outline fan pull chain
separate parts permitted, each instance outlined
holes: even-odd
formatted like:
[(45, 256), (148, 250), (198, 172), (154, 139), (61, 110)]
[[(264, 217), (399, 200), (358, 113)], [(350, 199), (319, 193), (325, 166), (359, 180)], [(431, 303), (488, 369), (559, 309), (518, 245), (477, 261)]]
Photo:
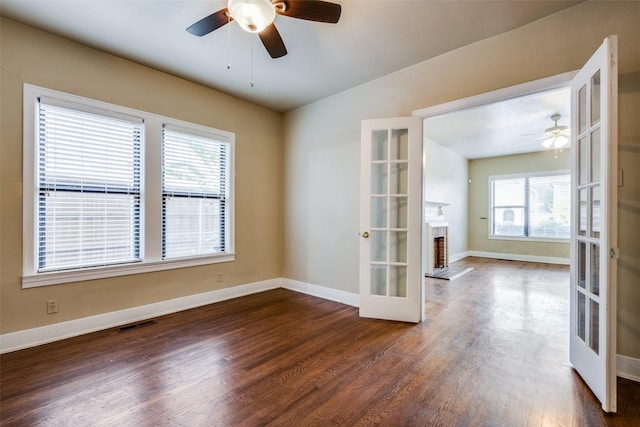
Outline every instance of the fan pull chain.
[(228, 23), (227, 28), (227, 33), (228, 31), (227, 38), (227, 69), (230, 70), (231, 68), (230, 58), (231, 46), (231, 25), (229, 25), (231, 21), (231, 17), (227, 14)]
[(254, 44), (253, 39), (252, 37), (251, 44), (251, 48), (250, 55), (251, 53), (250, 64), (251, 69), (250, 74), (250, 87), (254, 87)]

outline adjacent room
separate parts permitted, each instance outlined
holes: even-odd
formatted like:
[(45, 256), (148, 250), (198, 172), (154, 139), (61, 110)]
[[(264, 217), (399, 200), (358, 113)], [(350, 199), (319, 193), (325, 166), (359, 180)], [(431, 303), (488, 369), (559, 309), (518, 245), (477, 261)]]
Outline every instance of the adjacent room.
[[(640, 423), (640, 184), (640, 31), (639, 1), (541, 1), (301, 0), (163, 0), (2, 0), (0, 4), (0, 420), (3, 425), (506, 425), (634, 425)], [(364, 124), (410, 122), (406, 148), (392, 154), (391, 143), (367, 161)], [(374, 225), (362, 200), (384, 207), (384, 225)], [(466, 273), (447, 281), (423, 276), (459, 266)], [(411, 322), (382, 320), (397, 300), (396, 312), (413, 316)], [(386, 250), (407, 237), (401, 259), (392, 259)], [(408, 181), (417, 175), (419, 187), (392, 182), (391, 168)], [(386, 251), (384, 260), (362, 255), (376, 243)], [(376, 190), (367, 180), (372, 169), (385, 172)], [(390, 128), (386, 136), (405, 135), (402, 127)], [(426, 233), (411, 233), (415, 217)], [(539, 81), (553, 82), (552, 88), (534, 89)], [(411, 221), (393, 216), (392, 204)], [(390, 292), (392, 280), (407, 285)], [(419, 203), (410, 215), (406, 203)]]

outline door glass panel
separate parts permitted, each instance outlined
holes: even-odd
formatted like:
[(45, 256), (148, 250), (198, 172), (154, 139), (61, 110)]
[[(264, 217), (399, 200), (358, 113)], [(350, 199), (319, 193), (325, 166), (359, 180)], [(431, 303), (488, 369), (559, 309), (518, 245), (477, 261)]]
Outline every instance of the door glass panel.
[(389, 228), (398, 228), (405, 229), (407, 228), (408, 214), (407, 208), (408, 204), (408, 200), (407, 197), (390, 197), (389, 201), (390, 207), (390, 217)]
[(591, 77), (591, 126), (592, 126), (600, 122), (600, 118), (600, 69)]
[(387, 164), (372, 164), (371, 175), (371, 194), (387, 194)]
[(585, 185), (588, 181), (587, 171), (588, 153), (588, 147), (586, 138), (581, 138), (578, 142), (578, 185)]
[(590, 274), (590, 290), (594, 295), (599, 295), (600, 258), (600, 248), (599, 244), (593, 244), (592, 242), (590, 250), (591, 265)]
[(589, 328), (589, 345), (592, 350), (597, 354), (599, 353), (599, 302), (590, 299)]
[(387, 130), (377, 130), (372, 132), (372, 142), (371, 140), (372, 154), (371, 159), (375, 161), (376, 160), (387, 160), (387, 156), (388, 150), (387, 146), (388, 132)]
[(587, 126), (587, 121), (586, 108), (587, 104), (586, 99), (586, 85), (580, 88), (578, 92), (578, 130), (580, 135), (586, 130)]
[(578, 242), (578, 248), (577, 271), (577, 282), (578, 286), (584, 289), (585, 288), (586, 274), (586, 242)]
[(371, 284), (370, 291), (372, 295), (386, 296), (386, 283), (387, 279), (386, 277), (387, 267), (383, 265), (371, 265), (370, 278), (371, 276)]
[(582, 189), (578, 191), (579, 208), (578, 213), (578, 235), (582, 236), (586, 236), (587, 224), (587, 189)]
[(592, 133), (591, 142), (591, 182), (600, 182), (600, 128), (598, 128)]
[(408, 129), (397, 129), (392, 131), (391, 144), (391, 160), (408, 160)]
[(371, 214), (370, 222), (372, 228), (387, 228), (387, 197), (372, 197), (370, 206)]
[(389, 262), (400, 262), (404, 263), (407, 262), (407, 233), (403, 231), (399, 231), (395, 232), (389, 232)]
[(407, 297), (407, 266), (389, 266), (389, 295), (395, 297)]
[(387, 231), (371, 231), (370, 235), (371, 241), (371, 261), (378, 262), (387, 262)]
[(393, 163), (390, 165), (391, 173), (389, 194), (408, 194), (408, 163), (402, 162), (404, 163)]
[(577, 291), (577, 335), (585, 342), (586, 318), (586, 300), (585, 295), (578, 291)]
[(600, 237), (601, 216), (600, 195), (600, 186), (595, 186), (590, 189), (591, 193), (590, 217), (591, 219), (591, 237), (598, 238)]

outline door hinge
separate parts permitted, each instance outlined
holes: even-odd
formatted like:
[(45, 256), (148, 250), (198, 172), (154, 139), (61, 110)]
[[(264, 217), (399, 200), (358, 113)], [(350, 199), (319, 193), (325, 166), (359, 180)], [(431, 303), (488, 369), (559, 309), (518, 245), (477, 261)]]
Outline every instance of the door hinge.
[(611, 248), (610, 251), (610, 257), (613, 259), (619, 259), (619, 248)]
[(624, 178), (623, 169), (618, 169), (617, 184), (618, 187), (623, 187), (624, 185)]

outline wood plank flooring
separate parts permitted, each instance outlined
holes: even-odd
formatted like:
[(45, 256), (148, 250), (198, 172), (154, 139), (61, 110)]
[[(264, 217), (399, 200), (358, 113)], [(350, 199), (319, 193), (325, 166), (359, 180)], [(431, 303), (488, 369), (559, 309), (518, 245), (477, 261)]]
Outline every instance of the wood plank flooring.
[(120, 333), (112, 329), (4, 355), (0, 358), (0, 418), (2, 426), (361, 426), (640, 426), (640, 383), (619, 379), (618, 414), (603, 414), (599, 404), (568, 363), (568, 267), (470, 258), (458, 262), (474, 268), (470, 273), (451, 281), (432, 279), (426, 281), (428, 318), (420, 326), (359, 318), (355, 308), (282, 289), (257, 294), (154, 319), (157, 323)]

